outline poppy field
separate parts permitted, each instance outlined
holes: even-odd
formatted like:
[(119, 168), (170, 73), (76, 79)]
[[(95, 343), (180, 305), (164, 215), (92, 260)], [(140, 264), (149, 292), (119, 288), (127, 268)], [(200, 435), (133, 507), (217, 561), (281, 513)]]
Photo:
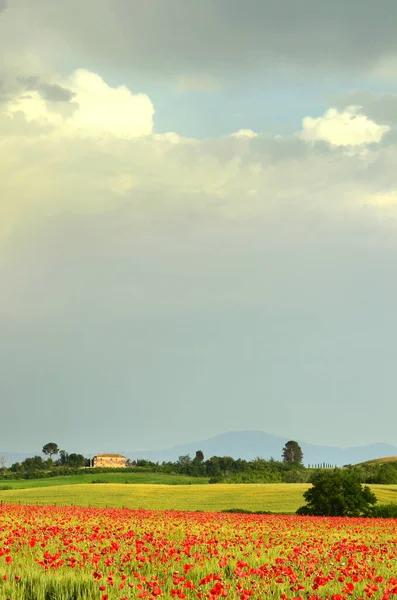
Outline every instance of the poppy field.
[(263, 515), (69, 507), (0, 505), (0, 600), (123, 600), (134, 598), (153, 600), (158, 598), (203, 599), (237, 598), (243, 600), (266, 598), (281, 600), (340, 600), (373, 598), (383, 600), (397, 598), (397, 520), (298, 517), (289, 515)]

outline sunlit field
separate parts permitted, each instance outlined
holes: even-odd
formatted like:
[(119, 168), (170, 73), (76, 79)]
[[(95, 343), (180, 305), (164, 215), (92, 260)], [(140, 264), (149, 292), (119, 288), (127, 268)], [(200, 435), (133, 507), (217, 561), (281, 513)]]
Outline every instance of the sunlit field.
[[(307, 484), (252, 484), (174, 485), (155, 485), (87, 484), (85, 485), (69, 485), (54, 487), (0, 491), (0, 501), (12, 502), (66, 505), (79, 505), (83, 506), (143, 508), (153, 510), (192, 510), (218, 511), (234, 508), (256, 511), (266, 511), (280, 513), (293, 513), (304, 503), (303, 492), (308, 488)], [(372, 489), (381, 503), (397, 502), (397, 486), (372, 485)]]
[(307, 488), (307, 484), (222, 484), (181, 486), (157, 485), (142, 485), (92, 484), (6, 491), (0, 492), (0, 501), (31, 503), (55, 503), (59, 505), (68, 505), (72, 504), (85, 506), (143, 508), (147, 509), (174, 510), (195, 510), (218, 511), (231, 508), (241, 508), (254, 511), (263, 510), (274, 512), (295, 512), (296, 508), (304, 503), (302, 494)]
[(136, 471), (93, 473), (88, 470), (78, 475), (67, 475), (37, 479), (15, 479), (17, 480), (0, 479), (0, 492), (2, 486), (5, 485), (14, 489), (22, 489), (36, 487), (48, 487), (65, 485), (84, 484), (91, 483), (100, 480), (108, 483), (149, 484), (180, 485), (203, 484), (207, 484), (209, 478), (203, 477), (193, 477), (180, 474), (176, 475), (163, 473), (153, 473)]
[(280, 600), (340, 600), (373, 598), (377, 600), (388, 600), (397, 595), (397, 575), (395, 566), (397, 558), (397, 520), (332, 518), (167, 511), (132, 511), (128, 509), (106, 509), (71, 507), (2, 505), (0, 509), (0, 600), (126, 600), (130, 598), (178, 598), (197, 599), (237, 598), (243, 600), (265, 598)]

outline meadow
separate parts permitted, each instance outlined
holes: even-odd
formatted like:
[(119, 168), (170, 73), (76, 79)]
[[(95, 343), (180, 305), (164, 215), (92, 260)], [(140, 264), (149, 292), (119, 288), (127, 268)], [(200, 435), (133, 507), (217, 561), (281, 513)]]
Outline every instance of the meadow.
[(37, 479), (0, 479), (0, 491), (2, 486), (7, 486), (13, 489), (22, 489), (47, 487), (68, 485), (89, 484), (99, 480), (109, 483), (130, 484), (156, 484), (177, 485), (204, 484), (208, 483), (208, 477), (193, 477), (181, 474), (170, 474), (164, 473), (136, 471), (92, 473), (88, 470), (77, 475), (66, 475)]
[(390, 600), (397, 595), (396, 559), (396, 521), (391, 519), (335, 518), (276, 515), (250, 515), (218, 513), (85, 508), (78, 507), (30, 506), (2, 505), (0, 509), (0, 600), (114, 600), (170, 598), (209, 600), (227, 598), (243, 600), (271, 598), (275, 600), (359, 600)]
[[(38, 487), (0, 491), (0, 502), (34, 504), (76, 505), (98, 507), (112, 507), (155, 510), (221, 511), (227, 509), (243, 509), (253, 511), (266, 511), (278, 513), (295, 513), (298, 507), (304, 504), (303, 493), (308, 488), (308, 484), (260, 484), (162, 485), (138, 484), (134, 485), (109, 483), (110, 484), (87, 484)], [(397, 485), (374, 485), (370, 486), (380, 503), (397, 502)]]

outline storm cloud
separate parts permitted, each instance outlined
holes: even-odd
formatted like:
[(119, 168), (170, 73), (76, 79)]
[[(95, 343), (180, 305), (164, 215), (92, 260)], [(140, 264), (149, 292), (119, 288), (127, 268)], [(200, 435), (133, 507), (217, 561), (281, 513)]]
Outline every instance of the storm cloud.
[(44, 99), (54, 102), (67, 102), (71, 101), (75, 93), (57, 84), (51, 84), (40, 81), (40, 78), (36, 76), (25, 77), (21, 76), (17, 78), (17, 79), (20, 84), (28, 90), (34, 90), (39, 91)]
[[(271, 72), (281, 68), (323, 71), (327, 70), (371, 72), (396, 60), (397, 50), (395, 27), (397, 20), (397, 6), (394, 0), (381, 0), (380, 4), (369, 0), (339, 0), (319, 2), (315, 0), (248, 0), (244, 2), (237, 0), (205, 0), (187, 3), (182, 0), (115, 0), (111, 3), (106, 0), (87, 0), (83, 3), (73, 0), (55, 4), (49, 0), (32, 3), (28, 0), (15, 0), (9, 11), (8, 25), (16, 36), (23, 34), (20, 43), (27, 48), (47, 47), (50, 41), (60, 53), (72, 56), (91, 57), (113, 66), (153, 73), (164, 76), (209, 75), (227, 77), (248, 71)], [(16, 25), (23, 15), (28, 25), (21, 29)]]

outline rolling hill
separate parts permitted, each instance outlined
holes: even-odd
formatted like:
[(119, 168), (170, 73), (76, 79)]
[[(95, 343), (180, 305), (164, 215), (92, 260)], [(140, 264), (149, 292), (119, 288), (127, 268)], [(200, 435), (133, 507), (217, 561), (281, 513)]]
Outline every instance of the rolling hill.
[[(206, 459), (212, 456), (230, 456), (250, 460), (259, 457), (266, 459), (273, 458), (280, 461), (283, 447), (289, 438), (277, 436), (260, 431), (240, 431), (224, 433), (206, 440), (200, 440), (192, 443), (176, 445), (168, 449), (158, 451), (140, 450), (125, 453), (130, 459), (144, 458), (154, 461), (176, 461), (179, 456), (188, 454), (194, 458), (196, 450), (202, 450)], [(397, 447), (386, 443), (381, 443), (362, 446), (343, 448), (338, 447), (307, 444), (301, 440), (297, 440), (302, 447), (305, 465), (312, 464), (324, 463), (340, 466), (362, 462), (375, 459), (379, 457), (397, 455)]]
[[(239, 431), (223, 433), (208, 439), (203, 439), (189, 443), (176, 445), (170, 448), (159, 450), (129, 450), (121, 453), (131, 459), (144, 458), (155, 462), (170, 461), (176, 461), (180, 456), (189, 454), (193, 458), (197, 450), (202, 450), (206, 459), (212, 456), (230, 456), (236, 459), (240, 458), (250, 460), (259, 457), (270, 459), (280, 460), (282, 449), (289, 438), (273, 435), (262, 431), (255, 430), (251, 431)], [(298, 439), (303, 451), (305, 465), (313, 465), (325, 463), (338, 466), (379, 460), (386, 461), (385, 457), (390, 457), (391, 461), (397, 454), (397, 447), (390, 444), (382, 443), (360, 446), (343, 448), (331, 446), (308, 444)], [(30, 453), (0, 452), (0, 457), (4, 457), (7, 467), (16, 462), (20, 462), (29, 456), (41, 453), (36, 450)], [(80, 451), (86, 456), (94, 455), (98, 449), (91, 449), (91, 451)], [(108, 447), (107, 451), (112, 452), (120, 450)]]

